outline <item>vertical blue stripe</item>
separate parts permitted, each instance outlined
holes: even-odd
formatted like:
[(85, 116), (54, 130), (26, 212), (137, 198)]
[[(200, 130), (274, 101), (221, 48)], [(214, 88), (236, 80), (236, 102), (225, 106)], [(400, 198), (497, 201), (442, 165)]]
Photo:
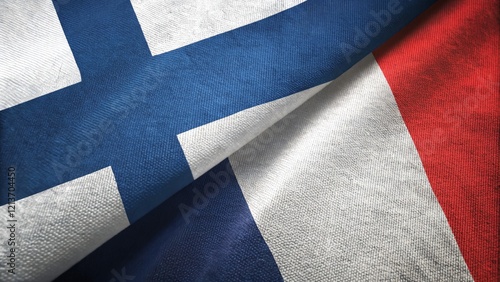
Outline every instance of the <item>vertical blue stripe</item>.
[[(55, 281), (109, 281), (114, 278), (113, 269), (121, 273), (122, 269), (128, 276), (135, 276), (134, 281), (282, 281), (282, 277), (269, 249), (255, 223), (238, 184), (232, 173), (229, 163), (227, 159), (192, 184), (183, 189), (137, 222), (99, 248), (61, 276)], [(219, 186), (219, 193), (214, 192), (213, 198), (206, 198), (203, 208), (196, 208), (192, 201), (198, 201), (194, 188), (204, 194), (204, 186), (209, 183)], [(197, 210), (188, 217), (189, 223), (185, 221), (179, 207), (180, 203)], [(224, 176), (229, 176), (228, 182)]]

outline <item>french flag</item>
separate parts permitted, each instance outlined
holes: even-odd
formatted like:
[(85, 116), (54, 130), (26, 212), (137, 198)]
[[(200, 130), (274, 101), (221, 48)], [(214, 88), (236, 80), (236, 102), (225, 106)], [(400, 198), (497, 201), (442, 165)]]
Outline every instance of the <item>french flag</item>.
[(500, 126), (500, 18), (499, 1), (447, 0), (435, 1), (233, 0), (93, 0), (0, 1), (0, 200), (0, 281), (433, 281), (499, 281), (500, 166), (499, 162)]

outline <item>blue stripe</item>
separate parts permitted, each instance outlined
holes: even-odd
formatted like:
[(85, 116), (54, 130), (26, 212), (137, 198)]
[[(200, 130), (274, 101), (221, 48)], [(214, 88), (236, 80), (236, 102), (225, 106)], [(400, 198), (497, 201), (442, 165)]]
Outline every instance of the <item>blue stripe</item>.
[[(113, 268), (121, 274), (122, 270), (129, 276), (135, 276), (134, 281), (282, 281), (281, 274), (267, 245), (261, 235), (254, 221), (238, 184), (232, 173), (229, 162), (225, 160), (209, 172), (175, 195), (121, 233), (106, 243), (62, 275), (55, 281), (109, 281), (114, 277)], [(192, 202), (197, 200), (193, 188), (204, 194), (204, 186), (208, 183), (217, 184), (219, 192), (213, 194), (212, 198), (206, 197), (203, 208), (197, 208)], [(188, 224), (177, 206), (184, 204), (197, 211), (188, 217)], [(229, 175), (229, 182), (224, 178)]]
[(175, 135), (179, 133), (224, 117), (244, 109), (283, 97), (334, 79), (397, 31), (427, 7), (433, 1), (417, 1), (401, 3), (406, 9), (393, 17), (392, 22), (359, 53), (353, 55), (350, 64), (340, 49), (340, 42), (354, 42), (355, 27), (362, 28), (374, 18), (369, 12), (388, 8), (386, 1), (353, 1), (311, 0), (279, 14), (258, 22), (155, 57), (151, 56), (130, 2), (121, 0), (72, 1), (60, 7), (58, 14), (82, 76), (82, 82), (0, 112), (1, 128), (1, 168), (14, 164), (18, 173), (18, 199), (22, 198), (111, 165), (115, 174), (128, 217), (131, 223), (193, 180), (189, 168)]

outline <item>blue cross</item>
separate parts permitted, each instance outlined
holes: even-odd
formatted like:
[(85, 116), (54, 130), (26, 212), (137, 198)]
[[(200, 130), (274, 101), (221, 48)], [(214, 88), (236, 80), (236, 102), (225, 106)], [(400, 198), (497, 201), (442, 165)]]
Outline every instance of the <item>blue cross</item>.
[[(58, 15), (82, 77), (81, 82), (0, 112), (1, 128), (1, 159), (2, 169), (13, 163), (17, 167), (18, 197), (22, 198), (109, 166), (113, 169), (129, 220), (133, 222), (149, 210), (192, 181), (190, 169), (175, 135), (256, 105), (280, 98), (331, 80), (350, 67), (338, 49), (339, 37), (349, 42), (352, 28), (361, 19), (345, 17), (345, 11), (334, 8), (334, 0), (310, 0), (282, 13), (236, 30), (166, 53), (152, 57), (131, 4), (126, 0), (100, 0), (82, 1), (74, 0), (59, 7)], [(383, 7), (384, 3), (365, 2), (343, 5), (357, 11), (367, 18), (369, 10)], [(354, 63), (387, 38), (372, 41), (363, 53), (353, 56)], [(397, 30), (403, 23), (390, 27)], [(418, 9), (413, 9), (412, 14), (418, 14)], [(320, 17), (327, 11), (329, 17)]]

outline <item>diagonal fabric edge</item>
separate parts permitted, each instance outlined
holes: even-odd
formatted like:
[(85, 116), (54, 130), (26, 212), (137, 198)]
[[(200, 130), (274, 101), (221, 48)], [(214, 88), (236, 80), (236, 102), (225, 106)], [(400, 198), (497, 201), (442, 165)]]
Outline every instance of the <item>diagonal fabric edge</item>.
[(177, 137), (186, 157), (194, 179), (196, 179), (246, 144), (301, 105), (310, 98), (319, 92), (331, 82), (328, 82), (308, 89), (283, 98), (253, 107), (204, 125), (200, 126), (177, 135)]
[(18, 201), (13, 201), (6, 205), (1, 206), (3, 222), (11, 228), (0, 228), (1, 247), (0, 254), (8, 263), (0, 263), (0, 281), (50, 281), (55, 278), (119, 232), (126, 228), (129, 224), (111, 166), (85, 176), (62, 184)]

